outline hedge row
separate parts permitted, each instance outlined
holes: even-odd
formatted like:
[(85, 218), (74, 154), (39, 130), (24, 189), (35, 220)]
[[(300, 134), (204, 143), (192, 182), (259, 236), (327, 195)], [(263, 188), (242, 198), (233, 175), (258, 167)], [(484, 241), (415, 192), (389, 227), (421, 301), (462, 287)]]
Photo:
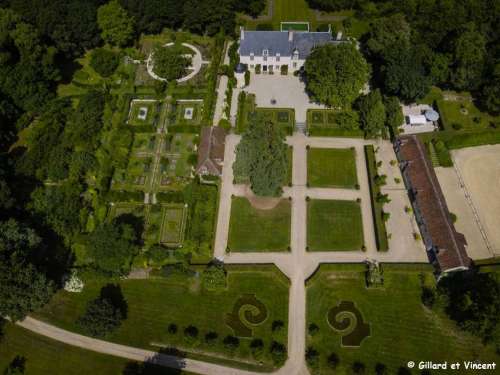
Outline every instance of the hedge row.
[(200, 127), (191, 125), (175, 125), (173, 126), (168, 126), (168, 131), (171, 133), (181, 133), (198, 134), (200, 131)]
[(111, 202), (144, 202), (144, 192), (140, 191), (120, 191), (110, 190), (106, 195), (106, 199)]
[(310, 126), (308, 129), (309, 136), (339, 137), (364, 138), (364, 132), (361, 130), (355, 129), (357, 130), (347, 130), (336, 128), (330, 128), (322, 126)]
[(184, 200), (184, 195), (182, 191), (167, 191), (163, 192), (160, 192), (156, 193), (156, 198), (159, 203), (184, 203), (185, 199)]
[(369, 184), (371, 196), (373, 220), (374, 220), (377, 246), (378, 251), (388, 251), (388, 241), (386, 229), (383, 217), (383, 204), (378, 202), (376, 198), (380, 193), (380, 187), (375, 182), (375, 177), (378, 175), (374, 150), (373, 145), (367, 145), (364, 147), (369, 180)]

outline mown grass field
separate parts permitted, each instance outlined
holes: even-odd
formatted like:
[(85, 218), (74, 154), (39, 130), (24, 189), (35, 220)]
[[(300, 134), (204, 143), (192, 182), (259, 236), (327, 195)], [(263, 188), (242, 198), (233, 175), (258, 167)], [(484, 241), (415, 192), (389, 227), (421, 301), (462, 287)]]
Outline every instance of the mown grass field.
[(328, 149), (312, 148), (308, 150), (307, 158), (308, 174), (308, 184), (312, 187), (326, 187), (349, 188), (355, 188), (358, 182), (356, 172), (355, 149)]
[(272, 209), (266, 210), (255, 209), (246, 198), (240, 197), (235, 197), (232, 201), (230, 225), (229, 231), (228, 246), (231, 251), (244, 252), (288, 251), (290, 244), (291, 218), (291, 205), (289, 200), (282, 200), (277, 206)]
[(307, 204), (307, 241), (308, 251), (331, 251), (354, 250), (360, 250), (363, 245), (363, 230), (360, 204), (354, 201), (326, 200), (310, 200)]
[[(4, 334), (0, 343), (0, 371), (4, 370), (13, 360), (17, 356), (23, 357), (25, 361), (25, 369), (24, 374), (31, 375), (63, 374), (68, 375), (107, 374), (121, 374), (128, 366), (132, 366), (133, 362), (120, 358), (101, 354), (67, 345), (32, 332), (9, 323), (4, 328)], [(188, 374), (188, 373), (149, 365), (147, 374), (158, 375)]]
[[(479, 339), (458, 330), (454, 323), (447, 318), (424, 307), (421, 302), (421, 276), (427, 285), (435, 282), (430, 268), (426, 265), (384, 265), (384, 288), (369, 289), (365, 287), (365, 265), (323, 265), (307, 285), (307, 324), (314, 323), (319, 326), (319, 331), (316, 335), (307, 337), (307, 345), (313, 347), (320, 352), (320, 366), (319, 370), (321, 374), (352, 374), (351, 368), (354, 361), (361, 361), (366, 367), (366, 374), (372, 374), (376, 363), (381, 363), (387, 366), (389, 374), (396, 374), (400, 366), (406, 367), (407, 361), (432, 361), (439, 363), (444, 361), (453, 362), (467, 360), (479, 360), (483, 362), (499, 361), (492, 348), (483, 346)], [(340, 343), (341, 337), (328, 324), (326, 318), (327, 311), (338, 304), (342, 300), (354, 302), (363, 315), (363, 320), (371, 325), (371, 336), (364, 340), (359, 348), (343, 348)], [(339, 367), (334, 371), (327, 366), (327, 357), (334, 352), (340, 358)]]
[[(97, 297), (102, 287), (110, 282), (119, 283), (124, 297), (128, 304), (128, 316), (119, 329), (105, 337), (106, 340), (132, 346), (154, 350), (159, 350), (161, 346), (171, 346), (193, 353), (210, 357), (211, 353), (233, 361), (243, 360), (251, 364), (258, 364), (252, 359), (249, 347), (251, 339), (240, 339), (240, 346), (230, 355), (222, 342), (226, 336), (235, 334), (225, 322), (226, 313), (231, 313), (235, 302), (245, 293), (252, 294), (266, 306), (268, 314), (266, 319), (261, 325), (251, 326), (254, 338), (261, 338), (265, 345), (262, 359), (264, 366), (272, 367), (269, 351), (270, 341), (275, 340), (286, 344), (287, 338), (286, 328), (274, 333), (271, 328), (273, 320), (281, 320), (287, 328), (288, 306), (288, 281), (275, 267), (262, 267), (229, 267), (227, 278), (227, 289), (216, 292), (206, 291), (201, 284), (201, 277), (193, 275), (189, 276), (175, 272), (167, 278), (143, 280), (93, 280), (87, 282), (82, 294), (59, 292), (46, 307), (36, 314), (37, 317), (71, 331), (82, 332), (75, 322), (84, 311), (88, 301)], [(198, 340), (191, 344), (184, 338), (183, 330), (190, 325), (197, 327), (199, 331)], [(207, 344), (204, 339), (206, 332), (214, 331), (219, 335), (214, 345)], [(178, 330), (175, 335), (168, 332), (168, 326), (173, 323), (177, 325)]]

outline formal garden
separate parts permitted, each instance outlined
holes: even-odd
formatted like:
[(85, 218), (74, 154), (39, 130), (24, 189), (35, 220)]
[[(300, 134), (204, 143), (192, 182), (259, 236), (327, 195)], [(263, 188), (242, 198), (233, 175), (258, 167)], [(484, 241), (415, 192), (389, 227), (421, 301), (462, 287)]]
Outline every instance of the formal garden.
[(356, 152), (354, 148), (340, 149), (308, 148), (307, 155), (308, 186), (313, 187), (321, 187), (325, 188), (329, 187), (338, 188), (359, 189), (359, 187), (356, 170)]
[[(119, 327), (105, 336), (106, 340), (136, 347), (154, 350), (173, 347), (190, 358), (205, 360), (211, 357), (230, 365), (251, 369), (270, 370), (283, 363), (286, 358), (288, 315), (288, 279), (273, 266), (227, 266), (219, 287), (212, 291), (213, 283), (207, 284), (205, 280), (210, 274), (202, 267), (185, 269), (173, 266), (159, 273), (153, 280), (122, 280), (116, 279), (88, 280), (82, 293), (59, 292), (47, 306), (38, 313), (36, 317), (75, 332), (85, 333), (85, 329), (79, 322), (89, 302), (106, 291), (113, 291), (113, 298), (127, 302)], [(281, 353), (278, 348), (285, 348)]]
[[(307, 283), (307, 345), (309, 353), (314, 350), (317, 355), (308, 362), (312, 372), (324, 374), (351, 373), (355, 367), (363, 368), (366, 373), (374, 373), (376, 366), (385, 368), (388, 373), (396, 373), (402, 368), (407, 368), (406, 364), (410, 360), (418, 361), (423, 359), (437, 363), (461, 361), (465, 358), (473, 358), (482, 362), (492, 362), (497, 358), (492, 347), (483, 346), (478, 338), (459, 330), (456, 325), (445, 314), (426, 307), (422, 302), (423, 288), (432, 288), (435, 284), (432, 267), (428, 265), (398, 265), (382, 264), (383, 276), (383, 287), (367, 287), (367, 269), (365, 265), (322, 265)], [(361, 316), (363, 325), (369, 325), (369, 335), (359, 335), (364, 337), (356, 347), (344, 344), (351, 330), (337, 329), (331, 326), (329, 316), (333, 308), (337, 309), (344, 302), (350, 302)], [(346, 325), (356, 326), (356, 319), (350, 319), (347, 313), (339, 320)], [(367, 328), (362, 326), (364, 332), (368, 333)]]
[(352, 110), (341, 111), (330, 109), (308, 109), (307, 114), (307, 131), (310, 136), (348, 137), (361, 138), (365, 135), (360, 126), (360, 121), (358, 113)]
[(289, 251), (290, 243), (291, 219), (291, 205), (289, 200), (283, 199), (273, 208), (267, 208), (263, 209), (255, 208), (248, 199), (241, 197), (233, 197), (231, 205), (231, 217), (228, 242), (228, 251), (243, 252)]
[(295, 110), (290, 108), (273, 108), (257, 107), (255, 103), (255, 94), (248, 94), (244, 91), (240, 93), (238, 100), (238, 107), (236, 127), (236, 132), (240, 134), (244, 132), (247, 129), (252, 118), (257, 115), (262, 115), (265, 120), (274, 122), (281, 128), (286, 135), (292, 135), (295, 129)]
[(356, 201), (308, 199), (307, 206), (307, 251), (338, 251), (361, 250), (364, 248), (362, 215), (360, 204)]

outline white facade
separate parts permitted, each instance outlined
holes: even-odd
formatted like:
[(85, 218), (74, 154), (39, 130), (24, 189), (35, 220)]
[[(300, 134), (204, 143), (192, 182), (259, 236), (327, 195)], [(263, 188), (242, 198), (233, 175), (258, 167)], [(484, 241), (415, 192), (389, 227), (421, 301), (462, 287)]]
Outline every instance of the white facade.
[(254, 72), (257, 65), (261, 65), (261, 72), (263, 73), (274, 72), (279, 74), (281, 69), (282, 64), (288, 66), (288, 71), (293, 72), (300, 69), (304, 65), (305, 61), (304, 59), (299, 59), (298, 53), (296, 56), (274, 56), (266, 55), (260, 56), (240, 56), (240, 62), (247, 65), (249, 70)]

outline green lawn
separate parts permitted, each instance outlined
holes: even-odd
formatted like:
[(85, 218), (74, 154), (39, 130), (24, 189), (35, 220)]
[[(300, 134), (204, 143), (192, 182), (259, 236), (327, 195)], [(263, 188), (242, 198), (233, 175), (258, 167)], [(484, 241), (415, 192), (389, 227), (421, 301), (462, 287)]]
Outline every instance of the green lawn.
[(291, 205), (289, 200), (282, 200), (275, 208), (268, 210), (261, 210), (254, 208), (246, 198), (240, 197), (232, 198), (231, 217), (229, 232), (228, 246), (231, 251), (250, 252), (281, 251), (288, 251), (290, 245), (291, 217)]
[[(214, 356), (219, 356), (236, 361), (243, 360), (251, 364), (258, 364), (252, 359), (249, 347), (250, 339), (241, 338), (239, 346), (232, 355), (228, 354), (222, 342), (225, 337), (235, 333), (226, 323), (226, 315), (231, 313), (236, 302), (245, 294), (252, 294), (265, 305), (267, 313), (265, 321), (257, 325), (245, 324), (252, 329), (253, 338), (261, 338), (264, 342), (263, 369), (271, 369), (272, 363), (269, 352), (269, 346), (272, 340), (287, 343), (288, 293), (288, 280), (275, 268), (270, 266), (254, 267), (229, 267), (227, 269), (227, 289), (216, 292), (208, 292), (202, 287), (199, 276), (174, 271), (169, 277), (145, 280), (111, 280), (87, 281), (82, 293), (59, 292), (36, 316), (71, 331), (81, 332), (75, 321), (84, 312), (87, 302), (98, 295), (102, 286), (110, 282), (119, 283), (124, 297), (128, 304), (127, 318), (118, 330), (108, 335), (106, 340), (131, 346), (155, 350), (163, 346), (171, 346), (191, 352), (197, 351), (195, 357), (205, 356), (219, 362), (223, 360)], [(186, 341), (182, 332), (189, 324), (199, 329), (198, 339), (193, 343)], [(206, 343), (203, 337), (210, 331), (216, 332), (219, 336), (213, 346)], [(285, 329), (273, 333), (271, 327), (274, 320), (283, 321)], [(167, 328), (171, 324), (177, 325), (178, 330), (176, 334), (169, 333)], [(203, 272), (201, 266), (198, 271)]]
[[(101, 354), (67, 345), (34, 333), (18, 326), (9, 323), (4, 327), (5, 332), (0, 344), (0, 371), (4, 370), (13, 360), (18, 355), (25, 359), (25, 375), (40, 375), (55, 374), (73, 375), (102, 374), (121, 374), (128, 366), (132, 366), (133, 362), (120, 358)], [(181, 374), (180, 371), (148, 365), (148, 374), (165, 374)], [(189, 373), (181, 372), (186, 375)]]
[(312, 187), (326, 187), (349, 188), (355, 188), (358, 183), (356, 171), (355, 149), (328, 149), (312, 148), (308, 150), (307, 158), (308, 176), (308, 184)]
[[(365, 364), (367, 374), (373, 374), (376, 362), (387, 366), (389, 374), (396, 374), (400, 366), (406, 367), (407, 361), (432, 361), (438, 363), (445, 361), (449, 363), (466, 360), (477, 360), (485, 362), (499, 361), (492, 348), (484, 347), (479, 340), (458, 330), (451, 320), (424, 307), (421, 302), (421, 277), (425, 278), (427, 284), (433, 284), (435, 279), (429, 266), (388, 265), (384, 266), (384, 287), (367, 289), (365, 282), (365, 265), (322, 265), (318, 271), (307, 283), (307, 324), (316, 323), (320, 329), (316, 335), (307, 337), (307, 344), (320, 352), (320, 374), (351, 374), (352, 362), (359, 361)], [(340, 301), (352, 301), (360, 311), (365, 322), (370, 324), (371, 335), (362, 341), (360, 348), (347, 348), (341, 346), (341, 336), (330, 327), (326, 319), (327, 312), (333, 307), (338, 305)], [(340, 358), (339, 369), (332, 371), (327, 364), (327, 359), (333, 352)]]
[(360, 204), (354, 201), (326, 200), (309, 200), (307, 210), (307, 241), (308, 251), (336, 251), (359, 250), (363, 247), (363, 233), (362, 218)]
[(298, 31), (309, 31), (310, 25), (306, 22), (282, 22), (280, 26), (281, 31), (287, 31), (291, 30)]

